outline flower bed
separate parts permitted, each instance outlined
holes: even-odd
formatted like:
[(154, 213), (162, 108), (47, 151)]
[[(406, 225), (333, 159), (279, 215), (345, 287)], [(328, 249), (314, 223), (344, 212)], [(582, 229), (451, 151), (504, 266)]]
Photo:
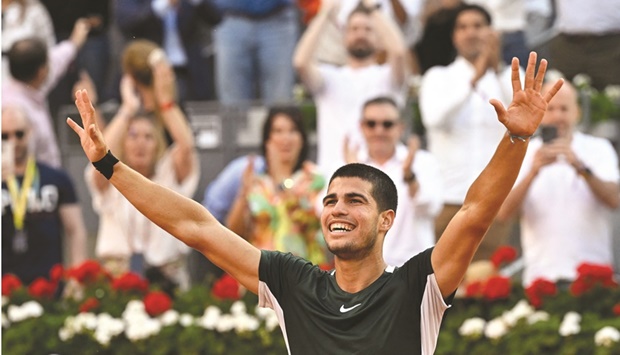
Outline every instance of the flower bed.
[[(96, 262), (88, 261), (79, 267), (65, 271), (56, 266), (51, 272), (49, 279), (38, 279), (27, 287), (11, 274), (2, 278), (2, 352), (8, 354), (258, 354), (286, 354), (285, 344), (273, 311), (256, 307), (257, 297), (249, 293), (241, 295), (238, 283), (227, 275), (210, 286), (196, 286), (187, 292), (176, 294), (173, 298), (155, 289), (139, 276), (129, 273), (115, 279), (106, 274)], [(465, 297), (457, 298), (446, 313), (435, 354), (620, 354), (620, 287), (613, 281), (610, 267), (584, 264), (579, 268), (579, 277), (568, 290), (560, 291), (549, 281), (539, 280), (526, 290), (502, 276), (494, 275), (483, 281), (477, 281), (465, 287)], [(54, 299), (59, 282), (66, 282), (65, 298)], [(496, 265), (507, 260), (494, 260)]]

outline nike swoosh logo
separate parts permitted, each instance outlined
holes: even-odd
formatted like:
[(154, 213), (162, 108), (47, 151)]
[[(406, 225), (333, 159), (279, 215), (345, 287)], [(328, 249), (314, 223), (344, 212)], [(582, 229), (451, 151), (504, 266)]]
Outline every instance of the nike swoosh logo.
[(342, 313), (346, 313), (362, 305), (360, 303), (348, 308), (347, 308), (343, 305), (341, 306), (340, 311)]

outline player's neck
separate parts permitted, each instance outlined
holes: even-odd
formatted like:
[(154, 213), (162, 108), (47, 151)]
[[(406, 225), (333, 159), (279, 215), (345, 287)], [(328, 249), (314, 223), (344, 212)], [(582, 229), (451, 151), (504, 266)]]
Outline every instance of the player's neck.
[(387, 266), (380, 252), (376, 255), (372, 254), (365, 258), (360, 260), (344, 260), (336, 258), (335, 263), (336, 272), (335, 273), (336, 280), (340, 288), (345, 291), (351, 293), (356, 293), (368, 287), (382, 275)]

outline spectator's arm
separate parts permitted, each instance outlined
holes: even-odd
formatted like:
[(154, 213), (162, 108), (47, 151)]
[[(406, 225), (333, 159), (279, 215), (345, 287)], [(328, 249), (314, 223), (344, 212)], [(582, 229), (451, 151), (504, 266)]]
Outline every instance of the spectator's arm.
[(66, 242), (69, 247), (70, 255), (70, 265), (73, 266), (78, 265), (86, 259), (86, 230), (82, 216), (81, 207), (78, 203), (60, 205), (59, 209), (59, 213), (65, 234)]
[(449, 127), (451, 124), (450, 120), (462, 107), (473, 92), (470, 82), (474, 75), (474, 71), (465, 72), (436, 67), (429, 70), (423, 78), (419, 95), (421, 115), (426, 128), (434, 128)]
[[(400, 86), (404, 84), (407, 74), (406, 57), (407, 49), (402, 32), (397, 26), (395, 22), (389, 18), (381, 11), (376, 10), (371, 12), (371, 17), (379, 38), (379, 43), (381, 43), (387, 52), (387, 59), (392, 71), (392, 79), (395, 86)], [(365, 4), (374, 3), (374, 0), (364, 0)]]
[(333, 20), (333, 17), (336, 12), (336, 3), (332, 1), (324, 1), (319, 12), (304, 33), (296, 47), (293, 57), (293, 66), (306, 86), (313, 92), (320, 91), (323, 85), (323, 80), (318, 68), (315, 58), (317, 47), (326, 26), (327, 22)]

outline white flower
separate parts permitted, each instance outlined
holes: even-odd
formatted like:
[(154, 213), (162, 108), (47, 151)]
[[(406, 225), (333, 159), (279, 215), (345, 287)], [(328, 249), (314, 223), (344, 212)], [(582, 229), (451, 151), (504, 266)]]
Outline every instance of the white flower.
[(202, 317), (197, 320), (197, 323), (204, 328), (210, 330), (214, 330), (217, 325), (221, 317), (221, 311), (218, 307), (214, 306), (208, 306), (205, 311)]
[(273, 316), (269, 316), (265, 321), (266, 327), (267, 330), (271, 332), (272, 331), (279, 327), (279, 320), (274, 311)]
[(615, 328), (610, 326), (606, 326), (595, 333), (595, 342), (597, 346), (610, 347), (615, 343), (620, 342), (620, 331)]
[(235, 322), (233, 316), (229, 314), (225, 314), (220, 317), (219, 316), (219, 320), (216, 325), (215, 328), (218, 332), (222, 333), (231, 331), (235, 326)]
[(122, 320), (114, 318), (106, 313), (102, 313), (97, 316), (97, 327), (96, 331), (105, 333), (111, 336), (115, 336), (121, 334), (125, 328), (125, 324)]
[(484, 333), (486, 337), (492, 339), (496, 339), (500, 338), (508, 332), (508, 328), (504, 322), (501, 318), (495, 318), (487, 323)]
[(255, 309), (255, 314), (259, 319), (263, 320), (270, 316), (275, 315), (275, 311), (273, 309), (264, 307), (261, 307), (257, 305)]
[(70, 328), (66, 327), (62, 327), (59, 331), (59, 338), (64, 342), (73, 338), (74, 334), (74, 333)]
[(194, 319), (193, 316), (187, 313), (184, 313), (183, 315), (182, 313), (179, 319), (179, 323), (183, 326), (186, 327), (190, 326), (194, 323)]
[(246, 306), (244, 302), (240, 301), (235, 301), (237, 302), (234, 302), (230, 309), (231, 314), (234, 315), (245, 314), (246, 312)]
[(506, 324), (510, 327), (515, 326), (520, 319), (525, 318), (534, 313), (534, 307), (530, 306), (528, 302), (524, 300), (521, 300), (510, 310), (503, 313), (502, 318)]
[(9, 305), (8, 309), (7, 310), (7, 316), (10, 322), (14, 323), (22, 321), (27, 318), (27, 314), (24, 312), (20, 306), (13, 305)]
[(620, 85), (608, 85), (604, 90), (605, 95), (615, 102), (619, 102), (620, 100)]
[(80, 313), (76, 316), (73, 324), (73, 328), (76, 333), (79, 333), (86, 329), (89, 330), (94, 330), (97, 326), (97, 317), (94, 313), (86, 312), (84, 313)]
[(591, 84), (591, 77), (586, 74), (581, 73), (574, 76), (573, 80), (572, 80), (574, 85), (578, 87), (589, 85)]
[(235, 329), (237, 333), (245, 332), (249, 332), (254, 331), (258, 329), (260, 324), (257, 318), (247, 314), (243, 313), (235, 316), (233, 316), (235, 325)]
[(126, 328), (125, 333), (128, 339), (134, 342), (158, 334), (161, 329), (161, 323), (156, 319), (149, 318), (145, 319), (141, 319), (140, 321), (127, 324)]
[(459, 334), (463, 336), (478, 336), (483, 334), (487, 322), (483, 319), (478, 317), (468, 318), (470, 319), (465, 320), (459, 329)]
[(145, 307), (143, 302), (139, 300), (132, 300), (127, 303), (127, 304), (125, 309), (123, 313), (123, 318), (125, 318), (125, 314), (136, 313), (145, 313)]
[(550, 317), (549, 313), (548, 313), (544, 311), (537, 311), (527, 317), (527, 321), (529, 325), (534, 324), (540, 321), (548, 321)]
[(25, 313), (27, 318), (37, 318), (41, 316), (43, 314), (44, 310), (43, 308), (38, 302), (34, 301), (29, 301), (24, 303), (21, 307), (22, 309)]
[(104, 346), (108, 346), (110, 343), (112, 336), (110, 333), (103, 331), (99, 331), (99, 329), (97, 329), (94, 334), (94, 337), (97, 342)]
[(179, 314), (176, 310), (171, 309), (160, 315), (160, 317), (159, 318), (163, 326), (168, 326), (176, 324), (179, 320)]
[(581, 331), (580, 324), (581, 316), (575, 312), (568, 312), (564, 317), (560, 326), (559, 330), (559, 334), (564, 337), (577, 334)]

